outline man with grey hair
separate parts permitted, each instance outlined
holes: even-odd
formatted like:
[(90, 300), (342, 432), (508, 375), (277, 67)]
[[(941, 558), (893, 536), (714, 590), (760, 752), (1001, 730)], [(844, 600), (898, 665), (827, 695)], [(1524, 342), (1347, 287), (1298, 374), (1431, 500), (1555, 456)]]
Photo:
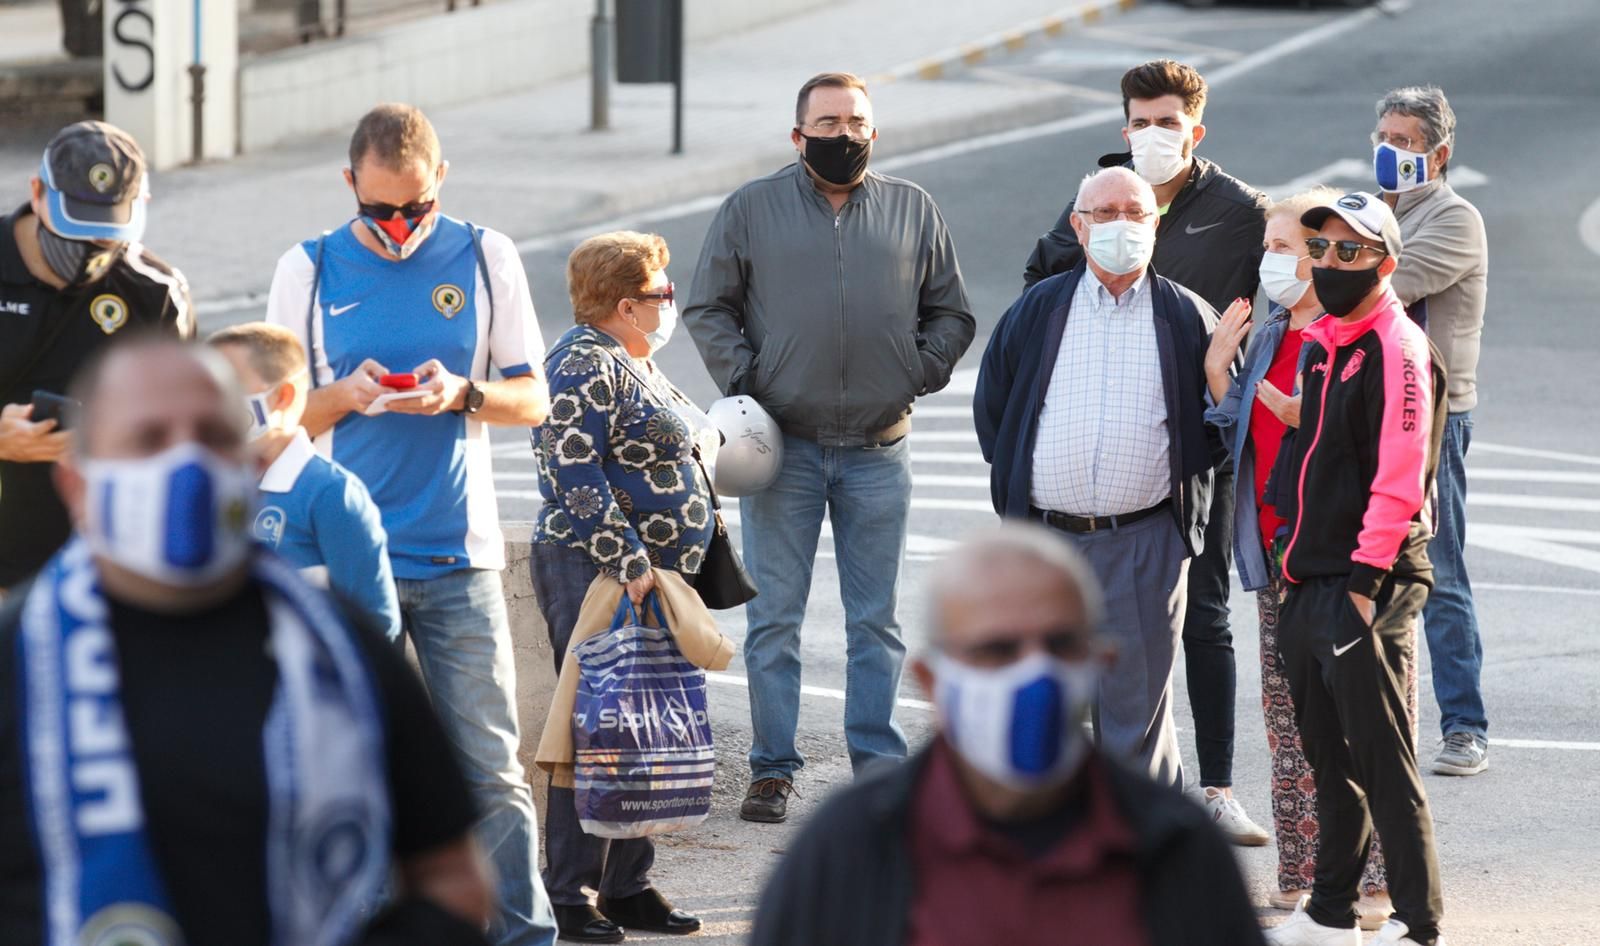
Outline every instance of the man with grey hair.
[(1139, 760), (1160, 782), (1183, 784), (1172, 713), (1170, 679), (1184, 615), (1188, 561), (1203, 549), (1215, 466), (1226, 453), (1215, 430), (1203, 423), (1206, 393), (1204, 357), (1218, 315), (1199, 295), (1147, 270), (1155, 240), (1157, 210), (1151, 186), (1129, 169), (1114, 166), (1087, 177), (1080, 188), (1071, 223), (1087, 253), (1076, 267), (1031, 286), (1001, 319), (983, 356), (974, 403), (975, 423), (984, 457), (990, 463), (993, 506), (1002, 516), (1043, 521), (1088, 557), (1106, 590), (1107, 632), (1118, 648), (1099, 690), (1094, 723), (1102, 745), (1112, 753)]
[(1375, 176), (1399, 222), (1405, 250), (1390, 281), (1396, 294), (1441, 353), (1448, 378), (1448, 414), (1437, 479), (1437, 512), (1428, 555), (1434, 567), (1434, 589), (1423, 611), (1424, 629), (1431, 657), (1434, 691), (1440, 710), (1443, 743), (1432, 765), (1435, 774), (1474, 775), (1487, 768), (1487, 718), (1481, 687), (1483, 647), (1464, 559), (1466, 500), (1465, 456), (1470, 446), (1477, 371), (1486, 300), (1487, 242), (1481, 214), (1446, 182), (1455, 147), (1456, 118), (1442, 90), (1433, 86), (1392, 89), (1377, 102), (1378, 123), (1373, 135)]
[(881, 768), (830, 800), (810, 821), (767, 886), (755, 918), (754, 946), (863, 946), (887, 943), (1034, 943), (1058, 941), (1069, 928), (1079, 942), (1258, 946), (1263, 937), (1227, 842), (1200, 807), (1093, 748), (1085, 730), (1098, 680), (1114, 658), (1114, 643), (1101, 635), (1103, 604), (1090, 562), (1042, 526), (1009, 522), (967, 541), (942, 563), (933, 582), (930, 646), (910, 666), (938, 712), (938, 732), (930, 746), (904, 765)]

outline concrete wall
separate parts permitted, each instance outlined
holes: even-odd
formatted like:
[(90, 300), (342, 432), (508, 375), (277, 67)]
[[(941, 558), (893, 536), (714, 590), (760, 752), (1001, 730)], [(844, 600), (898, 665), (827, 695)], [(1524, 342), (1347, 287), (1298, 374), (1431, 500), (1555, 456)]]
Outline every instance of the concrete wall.
[[(348, 127), (376, 102), (402, 100), (426, 109), (474, 100), (586, 71), (589, 66), (591, 0), (502, 0), (338, 40), (327, 41), (242, 60), (239, 68), (240, 150), (254, 151), (291, 138)], [(719, 36), (830, 4), (839, 0), (688, 0), (687, 40), (691, 42)]]
[(503, 578), (516, 659), (517, 694), (522, 740), (520, 756), (533, 788), (542, 823), (548, 777), (534, 766), (533, 759), (544, 725), (556, 681), (551, 649), (545, 625), (536, 604), (529, 568), (529, 536), (532, 524), (512, 522), (504, 524), (508, 565)]

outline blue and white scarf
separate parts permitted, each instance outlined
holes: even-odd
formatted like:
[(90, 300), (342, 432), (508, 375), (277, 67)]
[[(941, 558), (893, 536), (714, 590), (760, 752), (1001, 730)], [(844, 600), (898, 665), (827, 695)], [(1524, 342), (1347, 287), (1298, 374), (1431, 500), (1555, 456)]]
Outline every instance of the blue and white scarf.
[[(178, 946), (183, 942), (146, 831), (136, 766), (123, 716), (115, 646), (107, 623), (109, 614), (87, 546), (76, 538), (44, 568), (25, 602), (19, 639), (22, 721), (32, 822), (44, 873), (46, 946), (97, 946), (132, 942), (143, 946)], [(352, 940), (381, 893), (390, 868), (390, 820), (382, 723), (377, 698), (364, 658), (327, 601), (301, 583), (291, 568), (270, 555), (259, 555), (252, 572), (265, 594), (278, 681), (262, 734), (269, 804), (267, 832), (267, 888), (273, 946), (339, 946)]]

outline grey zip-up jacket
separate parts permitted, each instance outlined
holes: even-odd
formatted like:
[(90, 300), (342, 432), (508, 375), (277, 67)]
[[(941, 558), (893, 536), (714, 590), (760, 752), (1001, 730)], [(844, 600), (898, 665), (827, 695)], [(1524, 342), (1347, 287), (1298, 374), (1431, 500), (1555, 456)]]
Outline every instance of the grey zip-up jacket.
[(723, 202), (705, 238), (683, 317), (713, 380), (725, 393), (752, 395), (789, 433), (829, 446), (862, 446), (894, 441), (908, 432), (910, 407), (916, 396), (942, 389), (974, 337), (976, 327), (948, 230), (932, 198), (916, 184), (870, 171), (836, 215), (799, 160), (794, 165), (743, 185)]
[(1391, 282), (1395, 292), (1413, 319), (1421, 324), (1442, 355), (1448, 375), (1449, 412), (1470, 411), (1477, 402), (1476, 379), (1486, 304), (1488, 249), (1483, 219), (1476, 207), (1456, 193), (1445, 180), (1438, 180), (1399, 196), (1394, 209), (1401, 230), (1403, 249)]

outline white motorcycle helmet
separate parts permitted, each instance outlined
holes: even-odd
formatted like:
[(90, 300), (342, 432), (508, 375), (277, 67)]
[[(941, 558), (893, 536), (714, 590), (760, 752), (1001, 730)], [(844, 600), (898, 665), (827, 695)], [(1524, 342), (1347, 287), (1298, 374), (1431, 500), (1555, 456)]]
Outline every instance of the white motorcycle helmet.
[(713, 403), (707, 412), (710, 419), (722, 434), (723, 442), (718, 452), (713, 474), (714, 488), (719, 495), (736, 497), (754, 494), (768, 488), (778, 475), (783, 460), (783, 440), (778, 424), (754, 399), (747, 396), (735, 396), (721, 399)]

